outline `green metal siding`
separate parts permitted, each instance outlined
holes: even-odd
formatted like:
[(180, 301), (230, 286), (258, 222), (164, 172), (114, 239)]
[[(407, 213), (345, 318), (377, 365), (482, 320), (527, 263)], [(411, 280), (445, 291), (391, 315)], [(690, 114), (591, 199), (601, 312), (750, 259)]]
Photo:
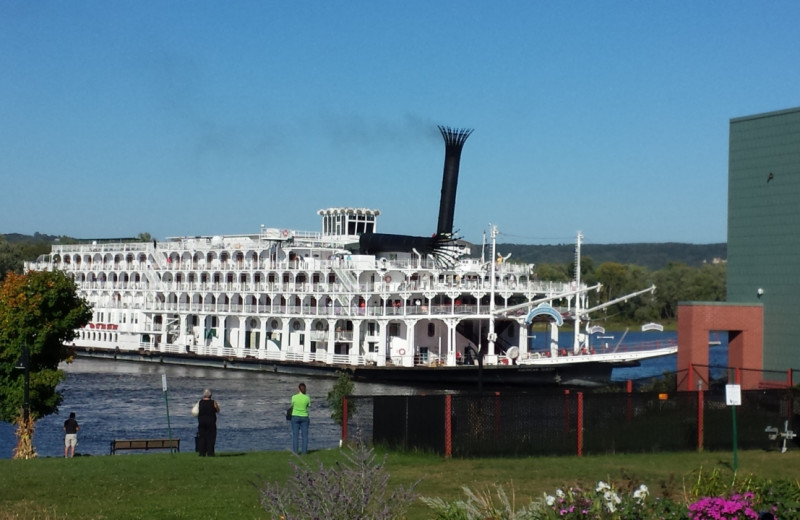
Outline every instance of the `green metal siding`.
[[(800, 224), (800, 108), (731, 119), (729, 157), (727, 300), (734, 303), (761, 302), (764, 306), (764, 370), (800, 369)], [(763, 295), (758, 296), (758, 288), (763, 289)]]

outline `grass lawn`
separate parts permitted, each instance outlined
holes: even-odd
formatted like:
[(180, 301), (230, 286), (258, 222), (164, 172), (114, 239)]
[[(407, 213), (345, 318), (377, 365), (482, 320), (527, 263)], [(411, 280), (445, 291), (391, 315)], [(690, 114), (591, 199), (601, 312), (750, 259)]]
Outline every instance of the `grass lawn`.
[[(174, 454), (157, 453), (64, 458), (45, 458), (26, 461), (0, 460), (0, 519), (215, 519), (267, 519), (252, 483), (259, 475), (266, 480), (284, 482), (292, 473), (293, 455), (287, 452), (250, 452), (246, 453), (223, 453), (214, 458), (201, 458), (193, 453)], [(416, 491), (421, 495), (462, 499), (461, 485), (478, 491), (500, 483), (509, 492), (513, 489), (519, 504), (557, 488), (577, 483), (593, 485), (599, 480), (635, 484), (645, 483), (658, 495), (664, 485), (667, 492), (680, 497), (685, 482), (688, 486), (699, 470), (730, 469), (734, 460), (731, 452), (669, 453), (567, 457), (445, 459), (432, 455), (389, 452), (386, 467), (391, 475), (390, 486), (407, 485), (421, 479)], [(800, 463), (800, 452), (739, 451), (738, 472), (772, 478), (797, 479)], [(341, 458), (337, 450), (314, 452), (305, 458), (315, 467), (318, 460), (326, 465)], [(430, 510), (419, 501), (410, 510), (409, 519), (430, 519)]]

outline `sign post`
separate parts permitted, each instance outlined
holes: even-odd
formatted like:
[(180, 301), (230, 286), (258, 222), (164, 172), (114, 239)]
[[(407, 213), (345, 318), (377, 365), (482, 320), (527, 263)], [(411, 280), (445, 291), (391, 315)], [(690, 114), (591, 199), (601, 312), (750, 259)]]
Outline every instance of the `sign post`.
[(172, 438), (171, 429), (169, 409), (168, 400), (168, 393), (167, 378), (166, 374), (162, 374), (162, 386), (165, 399), (166, 414), (168, 426), (168, 435), (170, 446), (170, 453), (174, 453), (174, 446), (172, 442)]
[(738, 466), (738, 449), (736, 415), (736, 406), (741, 406), (741, 386), (737, 384), (728, 384), (726, 387), (726, 404), (731, 407), (732, 413), (732, 432), (733, 454), (733, 470), (737, 472)]

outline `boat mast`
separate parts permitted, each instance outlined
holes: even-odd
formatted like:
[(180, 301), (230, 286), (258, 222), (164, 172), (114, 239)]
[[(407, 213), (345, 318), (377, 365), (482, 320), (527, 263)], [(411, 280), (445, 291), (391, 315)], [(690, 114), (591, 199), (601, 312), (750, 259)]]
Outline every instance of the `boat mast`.
[(491, 264), (490, 300), (489, 309), (489, 329), (487, 337), (488, 343), (488, 350), (487, 354), (489, 358), (490, 363), (494, 362), (496, 334), (495, 331), (495, 287), (496, 283), (495, 279), (496, 269), (496, 245), (497, 227), (490, 224), (491, 252), (491, 256), (490, 260)]
[(573, 343), (573, 353), (577, 355), (580, 351), (580, 343), (579, 339), (580, 331), (581, 307), (581, 299), (582, 293), (580, 289), (581, 287), (581, 247), (582, 235), (580, 230), (577, 235), (575, 254), (575, 272), (574, 276), (576, 285), (575, 290), (574, 326)]

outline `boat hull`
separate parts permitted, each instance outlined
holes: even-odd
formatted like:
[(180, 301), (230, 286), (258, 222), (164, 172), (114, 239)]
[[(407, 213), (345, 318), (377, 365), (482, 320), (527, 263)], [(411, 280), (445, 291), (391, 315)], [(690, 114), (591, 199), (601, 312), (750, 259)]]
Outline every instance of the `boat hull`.
[(336, 377), (341, 370), (349, 373), (355, 381), (417, 386), (428, 386), (440, 388), (485, 386), (490, 387), (594, 387), (610, 383), (613, 364), (600, 362), (541, 366), (497, 365), (482, 366), (477, 365), (396, 367), (392, 366), (349, 366), (302, 362), (261, 360), (257, 359), (154, 352), (111, 351), (103, 349), (85, 349), (78, 347), (75, 351), (76, 356), (114, 360), (255, 371), (317, 377)]
[(602, 386), (610, 383), (613, 366), (606, 363), (584, 363), (580, 365), (542, 366), (493, 365), (481, 367), (476, 366), (440, 367), (356, 367), (353, 371), (354, 379), (373, 382), (438, 386), (469, 386), (482, 385), (492, 387), (539, 387), (543, 386), (588, 387)]

